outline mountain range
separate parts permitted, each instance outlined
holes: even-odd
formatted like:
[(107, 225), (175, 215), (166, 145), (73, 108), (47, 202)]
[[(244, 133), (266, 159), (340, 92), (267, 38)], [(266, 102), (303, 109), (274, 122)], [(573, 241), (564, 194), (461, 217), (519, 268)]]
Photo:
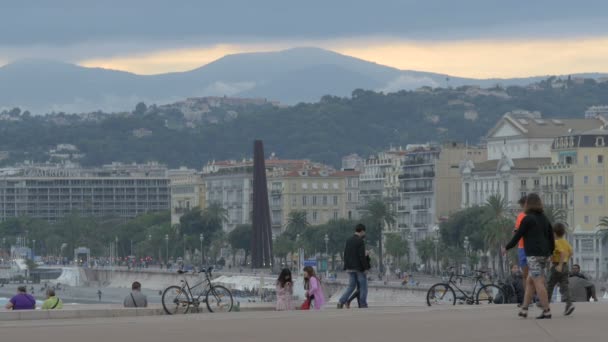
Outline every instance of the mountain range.
[[(472, 79), (428, 72), (402, 70), (374, 63), (318, 48), (295, 48), (276, 52), (248, 53), (229, 55), (191, 71), (151, 75), (139, 75), (127, 72), (96, 68), (89, 68), (67, 63), (37, 59), (21, 60), (0, 67), (0, 108), (18, 107), (36, 114), (55, 112), (86, 112), (100, 110), (108, 112), (132, 110), (137, 102), (164, 104), (190, 97), (211, 96), (260, 97), (289, 104), (318, 101), (323, 95), (348, 96), (357, 88), (388, 92), (416, 89), (422, 86), (438, 87), (467, 85), (492, 86), (526, 85), (546, 78), (546, 76), (508, 79)], [(593, 78), (602, 77), (608, 74), (591, 73), (571, 76)]]

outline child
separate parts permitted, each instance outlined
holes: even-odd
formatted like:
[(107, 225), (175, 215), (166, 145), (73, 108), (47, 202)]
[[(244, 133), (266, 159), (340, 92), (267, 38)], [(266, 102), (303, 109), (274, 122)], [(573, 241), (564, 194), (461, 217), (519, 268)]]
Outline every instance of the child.
[(566, 306), (564, 314), (567, 316), (573, 313), (575, 308), (572, 303), (570, 296), (568, 287), (569, 283), (568, 276), (569, 278), (568, 261), (572, 255), (572, 247), (565, 238), (566, 228), (563, 223), (556, 223), (553, 228), (555, 239), (555, 248), (552, 257), (553, 266), (551, 268), (551, 274), (548, 283), (548, 293), (551, 297), (556, 284), (559, 283), (560, 291), (562, 298), (566, 303)]
[(291, 271), (285, 267), (281, 272), (277, 280), (276, 287), (276, 293), (277, 297), (276, 310), (279, 311), (288, 311), (293, 310), (293, 304), (292, 300), (293, 294), (293, 287)]
[(306, 291), (306, 296), (310, 301), (315, 310), (320, 310), (324, 304), (325, 300), (320, 281), (316, 275), (314, 270), (311, 266), (307, 266), (303, 268), (304, 274), (304, 288)]

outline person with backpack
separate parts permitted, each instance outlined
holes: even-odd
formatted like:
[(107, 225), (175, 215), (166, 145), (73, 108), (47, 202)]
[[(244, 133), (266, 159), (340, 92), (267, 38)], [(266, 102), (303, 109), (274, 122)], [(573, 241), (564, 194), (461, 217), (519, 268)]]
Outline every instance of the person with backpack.
[(123, 303), (125, 308), (146, 308), (148, 304), (147, 299), (145, 295), (141, 293), (141, 283), (136, 281), (132, 285), (132, 290), (130, 294), (126, 296)]
[(48, 310), (63, 309), (63, 303), (61, 299), (57, 297), (54, 289), (53, 288), (49, 288), (46, 293), (47, 297), (47, 299), (43, 302), (42, 306), (42, 310)]

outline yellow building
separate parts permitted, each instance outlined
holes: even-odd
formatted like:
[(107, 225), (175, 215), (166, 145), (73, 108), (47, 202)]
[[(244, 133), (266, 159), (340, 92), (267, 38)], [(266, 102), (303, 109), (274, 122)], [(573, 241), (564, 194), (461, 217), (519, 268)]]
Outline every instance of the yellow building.
[(305, 165), (302, 169), (281, 172), (274, 172), (269, 176), (270, 204), (273, 231), (277, 233), (284, 230), (288, 223), (289, 213), (293, 211), (306, 211), (308, 222), (312, 225), (318, 225), (326, 223), (332, 219), (347, 218), (347, 194), (346, 189), (348, 174), (356, 171), (342, 171), (336, 172), (332, 170)]
[(195, 170), (180, 168), (181, 169), (169, 170), (168, 175), (170, 180), (171, 200), (171, 222), (173, 225), (179, 223), (182, 215), (194, 208), (205, 208), (205, 185), (200, 173)]
[(566, 220), (573, 233), (570, 238), (573, 243), (574, 251), (574, 262), (580, 264), (583, 271), (591, 274), (598, 278), (607, 275), (608, 248), (602, 233), (607, 227), (602, 227), (598, 225), (601, 219), (608, 215), (608, 191), (606, 184), (608, 173), (606, 162), (608, 155), (608, 129), (602, 128), (577, 133), (573, 133), (555, 138), (552, 147), (552, 164), (540, 167), (539, 172), (541, 179), (541, 189), (545, 205), (564, 210), (567, 216)]

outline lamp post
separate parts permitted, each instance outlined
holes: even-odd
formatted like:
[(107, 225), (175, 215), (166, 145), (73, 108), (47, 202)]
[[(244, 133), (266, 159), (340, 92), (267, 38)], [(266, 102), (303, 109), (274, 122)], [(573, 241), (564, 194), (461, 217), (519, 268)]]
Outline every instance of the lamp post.
[(464, 240), (465, 258), (465, 265), (467, 269), (469, 266), (469, 247), (470, 245), (468, 236), (465, 236)]
[(169, 249), (168, 245), (169, 241), (169, 237), (167, 233), (165, 236), (166, 248), (165, 261), (166, 265), (168, 265), (168, 261), (169, 257), (168, 259)]
[(202, 232), (199, 236), (200, 242), (200, 260), (201, 268), (203, 265), (203, 259), (204, 261), (203, 252), (203, 247), (204, 235)]
[(118, 266), (117, 260), (118, 258), (118, 238), (119, 237), (115, 236), (115, 246), (114, 250), (115, 254), (115, 262), (117, 265)]
[(298, 262), (296, 267), (296, 271), (297, 270), (302, 267), (302, 263), (303, 259), (302, 255), (299, 240), (300, 242), (300, 235), (299, 232), (296, 236), (296, 244), (298, 251)]
[(327, 233), (326, 233), (324, 237), (325, 245), (326, 264), (326, 279), (329, 277), (328, 266), (329, 265), (328, 260), (329, 257), (328, 248), (329, 237)]

